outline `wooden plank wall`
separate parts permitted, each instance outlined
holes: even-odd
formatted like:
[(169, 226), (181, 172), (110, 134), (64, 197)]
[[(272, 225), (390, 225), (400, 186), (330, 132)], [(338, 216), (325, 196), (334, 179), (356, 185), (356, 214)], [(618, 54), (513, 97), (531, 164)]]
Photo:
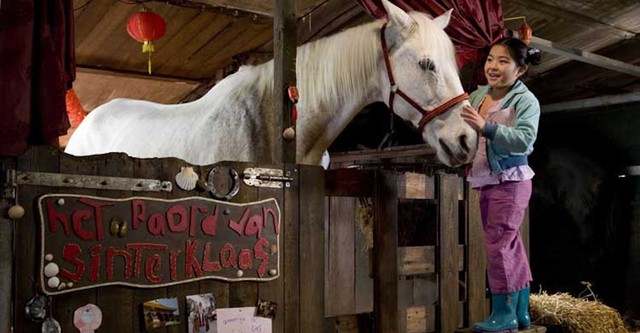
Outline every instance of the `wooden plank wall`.
[[(324, 241), (323, 212), (323, 171), (320, 167), (287, 165), (287, 170), (294, 174), (295, 181), (286, 190), (251, 187), (242, 185), (238, 195), (231, 201), (244, 202), (276, 197), (282, 209), (282, 219), (280, 244), (281, 278), (268, 282), (240, 282), (230, 283), (213, 280), (206, 280), (162, 288), (142, 289), (115, 286), (84, 290), (52, 297), (52, 315), (60, 322), (63, 332), (75, 332), (72, 320), (75, 309), (88, 303), (94, 303), (103, 310), (103, 320), (100, 332), (143, 332), (144, 326), (141, 305), (145, 301), (166, 297), (178, 297), (181, 319), (181, 324), (153, 330), (156, 332), (187, 332), (187, 324), (185, 295), (211, 293), (215, 295), (216, 308), (254, 306), (259, 298), (275, 301), (278, 305), (273, 332), (321, 332), (323, 327), (324, 295), (323, 283)], [(3, 169), (16, 168), (21, 171), (55, 172), (171, 180), (185, 163), (176, 159), (132, 159), (120, 154), (116, 154), (79, 158), (60, 153), (56, 148), (36, 147), (17, 159), (1, 159)], [(19, 190), (19, 200), (25, 208), (26, 215), (16, 222), (16, 255), (19, 260), (15, 267), (15, 303), (12, 320), (0, 323), (0, 329), (14, 325), (14, 333), (40, 332), (40, 324), (27, 321), (24, 312), (25, 303), (35, 294), (34, 276), (37, 270), (39, 229), (34, 197), (48, 193), (77, 193), (110, 197), (130, 197), (134, 192), (122, 191), (21, 186)], [(0, 315), (5, 316), (4, 312), (10, 311), (11, 298), (11, 278), (4, 277), (12, 275), (10, 255), (0, 256), (0, 270), (2, 297), (9, 298), (8, 302), (2, 302)], [(173, 192), (135, 192), (136, 196), (171, 198), (194, 196), (210, 197), (207, 193), (181, 190), (174, 186)], [(0, 220), (0, 230), (12, 226), (4, 216)], [(245, 163), (230, 164), (239, 171), (251, 165)], [(3, 231), (0, 247), (11, 246)], [(305, 189), (298, 199), (298, 193), (301, 188)], [(2, 200), (2, 208), (10, 204)]]
[[(488, 310), (486, 294), (485, 258), (477, 192), (469, 190), (461, 177), (455, 174), (439, 173), (433, 176), (424, 173), (402, 172), (396, 174), (397, 200), (427, 200), (438, 205), (438, 227), (437, 244), (397, 248), (398, 268), (397, 300), (398, 306), (398, 331), (414, 333), (431, 332), (452, 332), (484, 318)], [(373, 311), (372, 289), (368, 284), (373, 281), (371, 276), (363, 274), (363, 269), (369, 272), (376, 269), (369, 267), (370, 257), (357, 249), (357, 240), (364, 237), (355, 224), (355, 213), (359, 200), (356, 196), (372, 196), (373, 188), (357, 182), (372, 183), (373, 175), (372, 171), (360, 171), (339, 168), (345, 165), (339, 164), (327, 176), (328, 182), (327, 213), (326, 220), (327, 232), (326, 249), (327, 267), (325, 281), (325, 316), (343, 322), (353, 319), (355, 314), (369, 313)], [(367, 286), (369, 298), (364, 299), (362, 289), (358, 286)]]

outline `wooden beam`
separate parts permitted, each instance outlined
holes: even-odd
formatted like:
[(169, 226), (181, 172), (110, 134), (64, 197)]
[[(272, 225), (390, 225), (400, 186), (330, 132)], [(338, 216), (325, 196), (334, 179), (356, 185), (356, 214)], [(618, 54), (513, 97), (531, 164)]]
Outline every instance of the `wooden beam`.
[(621, 38), (626, 39), (635, 37), (636, 33), (625, 28), (581, 13), (578, 11), (567, 10), (558, 6), (550, 5), (541, 1), (535, 0), (510, 0), (510, 2), (516, 5), (531, 9), (541, 13), (545, 16), (549, 17), (553, 17), (564, 20), (580, 23), (585, 25), (592, 26), (595, 24), (604, 27), (609, 28), (611, 33), (619, 35)]
[(635, 92), (633, 93), (614, 95), (609, 95), (567, 102), (563, 102), (544, 105), (541, 106), (541, 113), (547, 113), (569, 111), (581, 110), (599, 107), (616, 105), (620, 104), (635, 103), (640, 102), (640, 92)]
[(395, 172), (389, 171), (377, 171), (374, 178), (374, 245), (373, 249), (374, 267), (374, 333), (398, 333), (398, 312), (398, 216), (398, 205), (396, 181), (397, 176)]
[(224, 8), (228, 10), (241, 12), (247, 12), (264, 16), (273, 16), (273, 1), (240, 0), (200, 0), (199, 2), (206, 4), (212, 7)]
[[(296, 34), (295, 0), (276, 0), (276, 10), (274, 20), (274, 93), (273, 98), (275, 114), (273, 119), (277, 134), (282, 138), (282, 134), (285, 128), (291, 127), (293, 123), (292, 114), (292, 104), (289, 99), (287, 91), (288, 87), (296, 85)], [(284, 163), (296, 163), (296, 140), (294, 138), (290, 140), (281, 140), (281, 145), (276, 144), (276, 156), (282, 156), (278, 159)]]
[[(538, 48), (543, 51), (596, 66), (623, 73), (640, 77), (640, 66), (630, 64), (610, 58), (586, 51), (573, 48), (554, 42), (541, 38), (533, 36), (530, 45), (532, 47)], [(519, 33), (516, 31), (511, 31), (514, 37), (519, 37)]]
[(129, 71), (120, 69), (96, 67), (82, 64), (78, 64), (76, 67), (76, 72), (101, 75), (121, 77), (149, 80), (168, 82), (180, 82), (190, 84), (202, 84), (206, 82), (195, 80), (191, 78), (176, 76), (155, 74), (151, 75), (141, 72)]

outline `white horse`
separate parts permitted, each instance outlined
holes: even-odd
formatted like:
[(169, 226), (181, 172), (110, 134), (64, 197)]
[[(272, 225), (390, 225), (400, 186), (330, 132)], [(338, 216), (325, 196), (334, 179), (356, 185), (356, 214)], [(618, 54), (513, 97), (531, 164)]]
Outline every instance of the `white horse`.
[[(460, 117), (461, 105), (467, 103), (458, 74), (452, 42), (443, 30), (449, 22), (451, 11), (433, 19), (426, 14), (417, 12), (407, 13), (387, 1), (382, 1), (388, 13), (388, 24), (380, 20), (352, 28), (332, 36), (298, 47), (296, 65), (297, 84), (299, 92), (296, 149), (297, 163), (320, 165), (323, 153), (350, 121), (364, 106), (377, 101), (385, 101), (395, 113), (421, 130), (424, 140), (436, 149), (439, 160), (448, 166), (457, 166), (471, 161), (477, 146), (477, 134)], [(174, 105), (166, 105), (132, 99), (115, 99), (97, 108), (87, 116), (72, 136), (65, 151), (76, 156), (121, 152), (137, 158), (176, 157), (196, 165), (205, 165), (224, 160), (274, 162), (281, 152), (278, 137), (282, 135), (272, 124), (281, 119), (280, 113), (273, 110), (273, 60), (257, 66), (244, 66), (236, 73), (222, 80), (200, 99), (189, 103)], [(392, 89), (396, 98), (390, 98)], [(436, 114), (432, 121), (426, 122)]]

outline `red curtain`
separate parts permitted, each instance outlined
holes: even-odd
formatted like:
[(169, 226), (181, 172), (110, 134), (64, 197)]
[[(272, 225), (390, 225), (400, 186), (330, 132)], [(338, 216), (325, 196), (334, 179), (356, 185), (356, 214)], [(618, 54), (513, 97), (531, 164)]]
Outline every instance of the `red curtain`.
[[(483, 62), (488, 50), (488, 46), (502, 37), (503, 27), (503, 22), (501, 0), (394, 0), (390, 1), (407, 12), (413, 10), (427, 13), (435, 17), (453, 8), (451, 20), (446, 31), (456, 46), (457, 58), (459, 67), (474, 72), (470, 84), (470, 88), (485, 81), (482, 71)], [(357, 0), (360, 5), (371, 15), (376, 18), (387, 17), (380, 0)]]
[(25, 152), (30, 144), (57, 144), (58, 136), (65, 133), (70, 126), (66, 111), (65, 94), (75, 78), (75, 69), (73, 0), (11, 0), (0, 2), (0, 156), (16, 156)]

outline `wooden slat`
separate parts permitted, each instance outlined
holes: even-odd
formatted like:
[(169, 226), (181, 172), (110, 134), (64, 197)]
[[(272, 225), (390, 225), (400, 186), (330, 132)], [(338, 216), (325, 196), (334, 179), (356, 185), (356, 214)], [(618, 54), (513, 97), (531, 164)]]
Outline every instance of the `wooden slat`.
[[(135, 309), (133, 302), (133, 289), (119, 286), (100, 288), (96, 290), (97, 298), (97, 305), (102, 309), (104, 316), (110, 316), (117, 309)], [(124, 154), (110, 154), (100, 158), (92, 158), (96, 160), (97, 174), (104, 176), (125, 177), (133, 177), (134, 172), (133, 167), (133, 160), (129, 158)], [(134, 322), (134, 311), (128, 310), (123, 311), (118, 311), (118, 316), (117, 320), (104, 320), (100, 328), (106, 332), (129, 332), (133, 330)], [(96, 192), (99, 197), (115, 197), (122, 198), (132, 196), (132, 191), (115, 191), (104, 190)]]
[[(167, 326), (167, 333), (181, 333), (188, 332), (188, 314), (190, 310), (186, 304), (186, 296), (204, 293), (212, 293), (214, 290), (208, 290), (201, 293), (200, 282), (195, 281), (166, 287), (166, 292), (168, 297), (174, 297), (178, 299), (178, 305), (181, 319), (180, 324)], [(174, 180), (177, 173), (182, 169), (180, 168), (189, 165), (181, 160), (172, 158), (170, 159), (162, 159), (163, 174), (161, 179), (166, 180)], [(173, 199), (189, 197), (196, 195), (196, 190), (190, 191), (185, 191), (176, 186), (174, 182), (174, 187), (171, 193), (167, 194), (167, 198)], [(194, 170), (200, 175), (201, 171), (196, 168)], [(206, 193), (202, 193), (201, 196), (206, 196)]]
[(449, 174), (440, 174), (437, 176), (438, 186), (438, 198), (439, 208), (438, 231), (439, 253), (438, 253), (440, 285), (440, 310), (438, 316), (440, 325), (439, 330), (442, 332), (451, 332), (458, 328), (459, 323), (458, 288), (458, 254), (457, 250), (458, 242), (458, 192), (459, 180), (458, 176)]
[[(234, 282), (229, 284), (229, 307), (240, 307), (255, 306), (259, 294), (257, 282)], [(258, 197), (258, 187), (246, 186), (242, 184), (241, 188), (237, 195), (231, 199), (232, 202), (244, 202), (257, 201)], [(234, 168), (240, 175), (247, 166), (247, 164), (233, 163), (224, 163), (223, 165)], [(219, 181), (230, 181), (230, 177), (225, 177)], [(230, 185), (224, 189), (230, 188)]]
[[(39, 230), (38, 217), (35, 198), (40, 194), (50, 192), (51, 188), (32, 186), (21, 186), (18, 190), (19, 202), (25, 209), (25, 216), (16, 222), (16, 249), (20, 249), (17, 255), (20, 260), (16, 260), (15, 272), (17, 280), (15, 282), (15, 305), (14, 316), (15, 332), (40, 332), (40, 325), (27, 320), (25, 316), (25, 305), (34, 295), (36, 290), (34, 284), (38, 277), (36, 273), (36, 266), (39, 256), (36, 249), (38, 241)], [(50, 147), (42, 146), (36, 146), (17, 158), (17, 169), (26, 171), (59, 172), (59, 161), (57, 152)], [(72, 316), (73, 309), (55, 307), (53, 314), (54, 318), (58, 319), (64, 331), (70, 331), (75, 328), (71, 325), (70, 320), (64, 320), (63, 316)]]
[[(144, 321), (144, 316), (142, 310), (142, 304), (147, 301), (159, 298), (166, 298), (167, 296), (166, 288), (152, 288), (150, 289), (134, 289), (132, 293), (132, 304), (134, 309), (133, 326), (133, 333), (145, 332)], [(160, 159), (133, 159), (134, 169), (134, 177), (139, 178), (163, 179), (163, 165)], [(166, 194), (157, 192), (145, 192), (144, 197), (166, 198)], [(153, 330), (158, 330), (158, 332), (166, 332), (166, 328), (162, 327)]]
[[(280, 242), (278, 250), (278, 254), (280, 258), (280, 276), (278, 279), (264, 283), (259, 285), (259, 295), (260, 299), (275, 302), (278, 304), (276, 316), (272, 325), (273, 332), (284, 332), (284, 325), (285, 321), (284, 310), (285, 306), (284, 289), (284, 276), (283, 261), (284, 257), (283, 254), (285, 253), (283, 233), (280, 233)], [(275, 198), (282, 209), (285, 204), (284, 199), (284, 189), (260, 188), (258, 190), (260, 200), (268, 198)], [(283, 219), (280, 223), (284, 223)]]
[(435, 150), (427, 145), (414, 145), (410, 146), (405, 146), (385, 148), (380, 150), (374, 149), (341, 153), (331, 155), (331, 162), (359, 162), (367, 160), (371, 160), (388, 159), (406, 157), (431, 157), (435, 160)]
[(436, 311), (435, 306), (415, 306), (413, 307), (408, 307), (404, 312), (404, 318), (406, 318), (406, 333), (418, 333), (435, 332), (435, 313)]
[[(14, 201), (2, 198), (0, 201), (0, 228), (0, 318), (0, 331), (5, 332), (10, 332), (13, 320), (12, 315), (12, 306), (14, 269), (13, 265), (14, 251), (14, 223), (5, 212), (14, 205)], [(0, 158), (0, 172), (4, 172), (8, 170), (16, 168), (16, 158)], [(0, 179), (4, 179), (1, 174)]]
[(355, 204), (356, 198), (348, 197), (330, 197), (330, 203), (329, 214), (330, 218), (328, 227), (329, 245), (328, 262), (329, 268), (327, 272), (328, 276), (328, 285), (325, 286), (325, 293), (327, 301), (327, 311), (326, 316), (333, 316), (353, 314), (355, 307), (355, 300), (354, 285), (355, 281), (354, 262), (354, 256), (355, 248), (354, 244), (355, 234), (355, 212), (356, 208)]
[[(300, 290), (301, 286), (300, 273), (300, 232), (299, 219), (300, 219), (298, 202), (299, 196), (299, 192), (303, 190), (300, 186), (300, 178), (298, 175), (284, 192), (284, 229), (282, 238), (284, 249), (283, 257), (284, 281), (284, 301), (285, 333), (294, 333), (300, 331)], [(285, 171), (292, 173), (298, 172), (295, 164), (285, 164)]]
[(374, 293), (377, 297), (374, 301), (375, 332), (384, 333), (393, 333), (398, 332), (398, 280), (397, 257), (398, 235), (398, 204), (396, 183), (397, 173), (389, 171), (376, 171), (374, 183), (375, 188), (374, 203), (375, 210), (374, 217)]
[(373, 312), (373, 279), (371, 273), (370, 262), (372, 252), (368, 243), (367, 236), (356, 227), (355, 238), (355, 309), (355, 313), (369, 313)]
[(483, 240), (483, 230), (480, 211), (479, 195), (478, 191), (469, 189), (467, 192), (467, 216), (466, 220), (467, 226), (467, 252), (465, 256), (467, 261), (467, 289), (468, 293), (467, 298), (467, 308), (469, 324), (482, 321), (488, 313), (488, 308), (486, 304), (486, 257)]
[(373, 193), (373, 184), (371, 180), (374, 174), (370, 171), (351, 169), (337, 169), (333, 170), (327, 170), (325, 177), (325, 192), (327, 196), (338, 196), (361, 197), (370, 197)]
[[(57, 319), (59, 321), (63, 331), (72, 331), (76, 329), (73, 323), (73, 314), (76, 309), (89, 303), (97, 304), (97, 289), (89, 289), (58, 296), (55, 298), (58, 309), (62, 312)], [(62, 153), (59, 157), (59, 173), (74, 174), (97, 175), (97, 158), (78, 158)], [(45, 193), (76, 193), (90, 195), (96, 195), (98, 190), (88, 189), (58, 189), (48, 188)]]
[(299, 165), (300, 189), (299, 200), (300, 214), (299, 224), (300, 263), (299, 280), (301, 284), (300, 291), (300, 327), (298, 332), (319, 333), (323, 332), (324, 296), (324, 232), (325, 232), (323, 223), (324, 207), (323, 201), (324, 193), (324, 170), (317, 166), (307, 166)]
[[(398, 273), (403, 276), (423, 274), (434, 273), (436, 265), (435, 255), (436, 251), (436, 247), (432, 246), (416, 246), (412, 247), (398, 247)], [(457, 266), (458, 271), (464, 271), (464, 255), (465, 245), (457, 245), (456, 251), (457, 251)]]
[(422, 173), (406, 172), (398, 175), (398, 197), (406, 199), (435, 199), (435, 192), (434, 177)]

